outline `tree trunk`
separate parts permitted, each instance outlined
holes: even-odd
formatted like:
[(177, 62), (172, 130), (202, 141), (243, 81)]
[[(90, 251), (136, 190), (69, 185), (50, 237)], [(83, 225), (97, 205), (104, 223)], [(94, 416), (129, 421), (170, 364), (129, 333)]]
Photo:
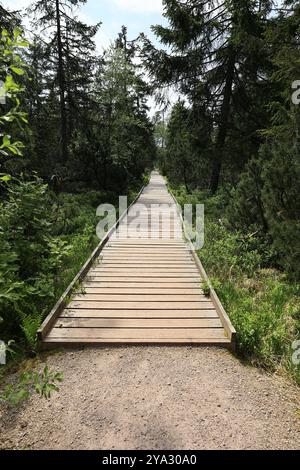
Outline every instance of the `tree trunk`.
[(60, 5), (60, 1), (56, 0), (56, 18), (57, 36), (58, 58), (58, 78), (60, 97), (60, 119), (61, 155), (61, 159), (64, 164), (68, 159), (68, 153), (67, 130), (67, 118), (65, 98), (65, 79), (63, 59), (62, 41), (61, 32)]
[(230, 105), (232, 93), (232, 89), (234, 73), (235, 57), (234, 51), (231, 51), (229, 58), (226, 75), (223, 100), (221, 108), (220, 118), (220, 122), (217, 135), (215, 147), (215, 152), (212, 171), (210, 184), (210, 188), (211, 194), (215, 194), (218, 188), (219, 184), (223, 160), (224, 147), (227, 135), (228, 125), (230, 110)]

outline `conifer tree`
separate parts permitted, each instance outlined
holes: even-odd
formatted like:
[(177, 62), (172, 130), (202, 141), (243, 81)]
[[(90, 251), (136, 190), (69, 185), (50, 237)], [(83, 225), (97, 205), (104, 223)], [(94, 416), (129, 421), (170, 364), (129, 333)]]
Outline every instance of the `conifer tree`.
[[(51, 57), (52, 69), (52, 92), (57, 86), (58, 94), (56, 98), (59, 102), (60, 114), (59, 122), (60, 126), (60, 163), (65, 165), (69, 157), (69, 147), (72, 132), (75, 126), (74, 119), (78, 122), (81, 118), (77, 116), (80, 106), (87, 96), (94, 63), (92, 55), (95, 50), (93, 39), (100, 25), (88, 26), (77, 19), (74, 9), (82, 4), (86, 3), (86, 0), (36, 0), (31, 7), (31, 11), (35, 16), (35, 25), (49, 31), (45, 53)], [(81, 98), (84, 92), (85, 97)]]
[[(260, 7), (252, 0), (199, 1), (195, 0), (188, 0), (184, 3), (176, 0), (164, 0), (165, 16), (169, 21), (170, 27), (154, 26), (153, 30), (169, 51), (157, 50), (148, 39), (142, 36), (145, 62), (156, 85), (175, 85), (180, 93), (184, 93), (194, 106), (198, 102), (205, 103), (210, 110), (214, 123), (214, 150), (212, 154), (210, 188), (213, 193), (218, 189), (224, 158), (228, 157), (227, 142), (228, 133), (237, 114), (244, 115), (256, 100), (256, 96), (262, 84), (259, 79), (265, 60), (265, 50), (262, 39), (263, 30), (262, 9), (268, 10), (270, 1), (260, 2)], [(259, 125), (253, 116), (252, 130), (245, 132), (251, 135)], [(265, 95), (259, 91), (260, 96)]]

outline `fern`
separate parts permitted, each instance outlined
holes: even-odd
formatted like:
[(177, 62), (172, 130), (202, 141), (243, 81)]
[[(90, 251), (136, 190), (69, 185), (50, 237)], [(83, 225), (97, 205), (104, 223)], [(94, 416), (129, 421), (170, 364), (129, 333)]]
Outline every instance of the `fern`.
[(22, 313), (20, 314), (21, 324), (21, 328), (23, 332), (28, 346), (31, 351), (35, 353), (37, 346), (37, 332), (42, 322), (43, 313), (34, 312), (33, 316), (28, 314)]

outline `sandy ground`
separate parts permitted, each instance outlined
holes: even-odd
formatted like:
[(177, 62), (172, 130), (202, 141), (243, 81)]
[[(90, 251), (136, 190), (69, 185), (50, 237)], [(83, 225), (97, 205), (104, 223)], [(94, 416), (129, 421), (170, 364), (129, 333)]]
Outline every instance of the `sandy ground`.
[(49, 401), (34, 396), (16, 410), (2, 406), (0, 417), (0, 448), (13, 449), (158, 449), (166, 450), (189, 449), (300, 449), (300, 413), (299, 389), (283, 379), (242, 364), (230, 353), (223, 349), (188, 347), (122, 347), (118, 348), (85, 348), (56, 354), (48, 357), (48, 365), (64, 373), (65, 378), (59, 393), (55, 393)]

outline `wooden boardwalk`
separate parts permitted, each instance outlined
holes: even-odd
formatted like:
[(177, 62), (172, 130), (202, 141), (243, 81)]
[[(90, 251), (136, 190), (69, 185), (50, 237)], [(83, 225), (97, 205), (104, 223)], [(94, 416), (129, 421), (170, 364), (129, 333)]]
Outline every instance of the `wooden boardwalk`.
[(207, 277), (191, 245), (184, 240), (181, 220), (174, 200), (168, 191), (164, 180), (158, 173), (153, 172), (148, 186), (143, 190), (135, 204), (131, 206), (126, 217), (120, 223), (118, 229), (113, 232), (100, 252), (85, 269), (81, 286), (73, 293), (71, 302), (67, 304), (65, 295), (47, 318), (39, 331), (39, 335), (44, 347), (61, 344), (112, 343), (189, 343), (223, 345), (234, 348), (235, 332), (213, 289), (209, 297), (205, 296), (201, 290), (201, 282)]

